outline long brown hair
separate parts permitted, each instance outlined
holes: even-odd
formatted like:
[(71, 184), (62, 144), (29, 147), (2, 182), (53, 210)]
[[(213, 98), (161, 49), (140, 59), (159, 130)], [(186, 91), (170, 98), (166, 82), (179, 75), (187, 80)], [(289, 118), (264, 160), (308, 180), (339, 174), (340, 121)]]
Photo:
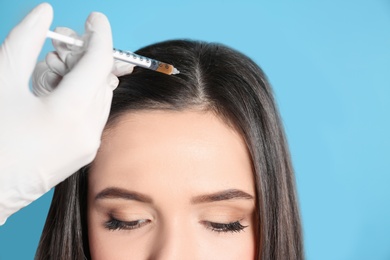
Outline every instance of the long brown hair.
[[(252, 159), (257, 192), (258, 251), (258, 259), (303, 259), (302, 233), (293, 170), (282, 124), (274, 100), (271, 88), (262, 70), (249, 58), (238, 52), (220, 44), (183, 40), (173, 40), (159, 43), (145, 47), (136, 53), (172, 64), (180, 70), (180, 74), (172, 76), (136, 67), (133, 73), (120, 77), (120, 85), (114, 92), (110, 115), (106, 128), (114, 125), (121, 115), (130, 111), (146, 109), (159, 109), (180, 110), (195, 107), (213, 111), (241, 133), (245, 140)], [(52, 202), (35, 259), (90, 259), (86, 217), (86, 203), (88, 166), (82, 169), (58, 185), (55, 190)]]

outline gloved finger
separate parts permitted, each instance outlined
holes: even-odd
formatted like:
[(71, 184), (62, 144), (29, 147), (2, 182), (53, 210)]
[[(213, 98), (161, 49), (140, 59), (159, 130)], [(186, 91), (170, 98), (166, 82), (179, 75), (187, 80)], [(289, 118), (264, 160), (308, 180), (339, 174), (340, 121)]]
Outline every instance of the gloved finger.
[(58, 85), (62, 78), (62, 76), (50, 70), (50, 69), (46, 63), (46, 62), (42, 61), (37, 64), (32, 75), (32, 92), (37, 96), (45, 96), (47, 95), (55, 89)]
[(45, 60), (48, 67), (51, 71), (61, 76), (64, 76), (68, 71), (66, 64), (61, 60), (57, 52), (49, 52), (46, 56)]
[(113, 65), (112, 48), (112, 40), (110, 24), (106, 16), (100, 13), (92, 13), (88, 18), (85, 26), (87, 35), (89, 35), (88, 42), (85, 52), (79, 61), (63, 79), (60, 84), (66, 84), (66, 88), (59, 88), (57, 93), (67, 92), (73, 97), (79, 96), (81, 100), (85, 99), (87, 97), (93, 97), (94, 92), (98, 91), (104, 81), (107, 87), (107, 78), (111, 71)]
[(111, 90), (115, 90), (119, 84), (119, 80), (116, 75), (115, 75), (111, 73), (110, 75), (109, 73), (108, 80), (108, 84)]
[(4, 42), (0, 49), (0, 71), (2, 72), (6, 71), (9, 73), (15, 73), (14, 78), (20, 80), (23, 84), (17, 84), (23, 87), (27, 85), (31, 74), (34, 69), (39, 54), (42, 48), (47, 32), (52, 21), (53, 15), (52, 7), (47, 2), (39, 5), (30, 12), (10, 33)]
[[(79, 60), (82, 57), (84, 50), (82, 47), (75, 46), (56, 40), (52, 40), (53, 45), (57, 52), (59, 57), (66, 65), (69, 71), (70, 70), (71, 70)], [(60, 34), (74, 38), (78, 39), (79, 37), (76, 32), (69, 28), (65, 27), (57, 27), (54, 31)]]
[[(61, 41), (59, 41), (54, 39), (53, 38), (52, 43), (60, 59), (64, 62), (66, 62), (66, 57), (74, 50), (71, 45), (68, 44)], [(69, 28), (65, 27), (56, 27), (54, 30), (54, 32), (56, 32), (62, 35), (68, 36), (73, 38), (77, 38), (78, 37), (76, 32)]]
[(112, 73), (118, 77), (121, 76), (132, 73), (133, 70), (135, 66), (132, 64), (118, 60), (114, 60), (114, 64), (113, 66)]
[(85, 53), (79, 52), (72, 52), (67, 55), (65, 63), (67, 68), (68, 68), (68, 71), (72, 70), (72, 68), (76, 65), (83, 55)]

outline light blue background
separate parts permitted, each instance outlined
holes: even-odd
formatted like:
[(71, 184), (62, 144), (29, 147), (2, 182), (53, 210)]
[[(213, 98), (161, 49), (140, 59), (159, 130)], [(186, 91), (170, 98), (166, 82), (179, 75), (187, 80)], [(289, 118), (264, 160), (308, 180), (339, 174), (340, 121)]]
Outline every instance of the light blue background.
[[(96, 10), (107, 14), (112, 25), (114, 44), (117, 48), (133, 50), (158, 41), (175, 38), (189, 38), (220, 42), (237, 49), (251, 57), (263, 68), (271, 81), (285, 126), (295, 167), (305, 239), (305, 248), (307, 259), (325, 260), (352, 259), (390, 259), (390, 118), (390, 0), (352, 1), (240, 1), (234, 0), (204, 1), (141, 1), (53, 0), (54, 14), (53, 30), (56, 26), (66, 26), (83, 33), (83, 23), (90, 12)], [(0, 230), (0, 259), (29, 259), (33, 258), (52, 196), (52, 192), (12, 216)], [(41, 1), (0, 1), (0, 41), (4, 39), (9, 30), (34, 6)], [(48, 40), (40, 57), (52, 49)]]

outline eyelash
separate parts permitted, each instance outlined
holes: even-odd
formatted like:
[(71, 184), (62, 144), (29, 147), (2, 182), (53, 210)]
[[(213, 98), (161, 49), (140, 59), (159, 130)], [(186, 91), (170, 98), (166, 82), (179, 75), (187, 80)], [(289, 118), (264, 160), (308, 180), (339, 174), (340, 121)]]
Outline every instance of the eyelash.
[[(139, 228), (151, 222), (149, 221), (151, 220), (138, 220), (127, 222), (128, 221), (123, 221), (113, 218), (115, 217), (110, 216), (110, 220), (106, 222), (105, 223), (105, 228), (112, 231), (117, 230), (131, 230)], [(229, 232), (234, 233), (238, 233), (244, 230), (244, 229), (249, 226), (244, 226), (238, 221), (233, 222), (229, 223), (220, 223), (205, 221), (200, 222), (208, 229), (215, 232), (220, 233), (227, 233)]]
[(128, 221), (130, 222), (118, 220), (114, 218), (111, 216), (109, 221), (105, 222), (105, 228), (106, 228), (113, 231), (116, 230), (131, 230), (139, 228), (149, 223), (151, 221), (149, 220), (142, 220)]
[(213, 222), (203, 221), (202, 223), (209, 229), (215, 232), (220, 233), (226, 233), (230, 232), (234, 233), (238, 233), (244, 230), (244, 229), (249, 226), (244, 226), (239, 222), (241, 221), (237, 221), (229, 223), (217, 223)]

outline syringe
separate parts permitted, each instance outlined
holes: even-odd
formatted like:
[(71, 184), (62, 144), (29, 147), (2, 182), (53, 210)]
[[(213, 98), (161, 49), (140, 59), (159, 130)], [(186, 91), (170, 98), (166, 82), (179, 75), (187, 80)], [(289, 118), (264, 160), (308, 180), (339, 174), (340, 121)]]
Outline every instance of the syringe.
[[(163, 73), (168, 75), (181, 73), (172, 65), (162, 62), (130, 52), (121, 50), (114, 48), (113, 51), (113, 56), (115, 59), (130, 63), (134, 65)], [(72, 45), (79, 47), (83, 47), (84, 43), (82, 40), (63, 35), (52, 31), (47, 31), (47, 37), (56, 40)]]

